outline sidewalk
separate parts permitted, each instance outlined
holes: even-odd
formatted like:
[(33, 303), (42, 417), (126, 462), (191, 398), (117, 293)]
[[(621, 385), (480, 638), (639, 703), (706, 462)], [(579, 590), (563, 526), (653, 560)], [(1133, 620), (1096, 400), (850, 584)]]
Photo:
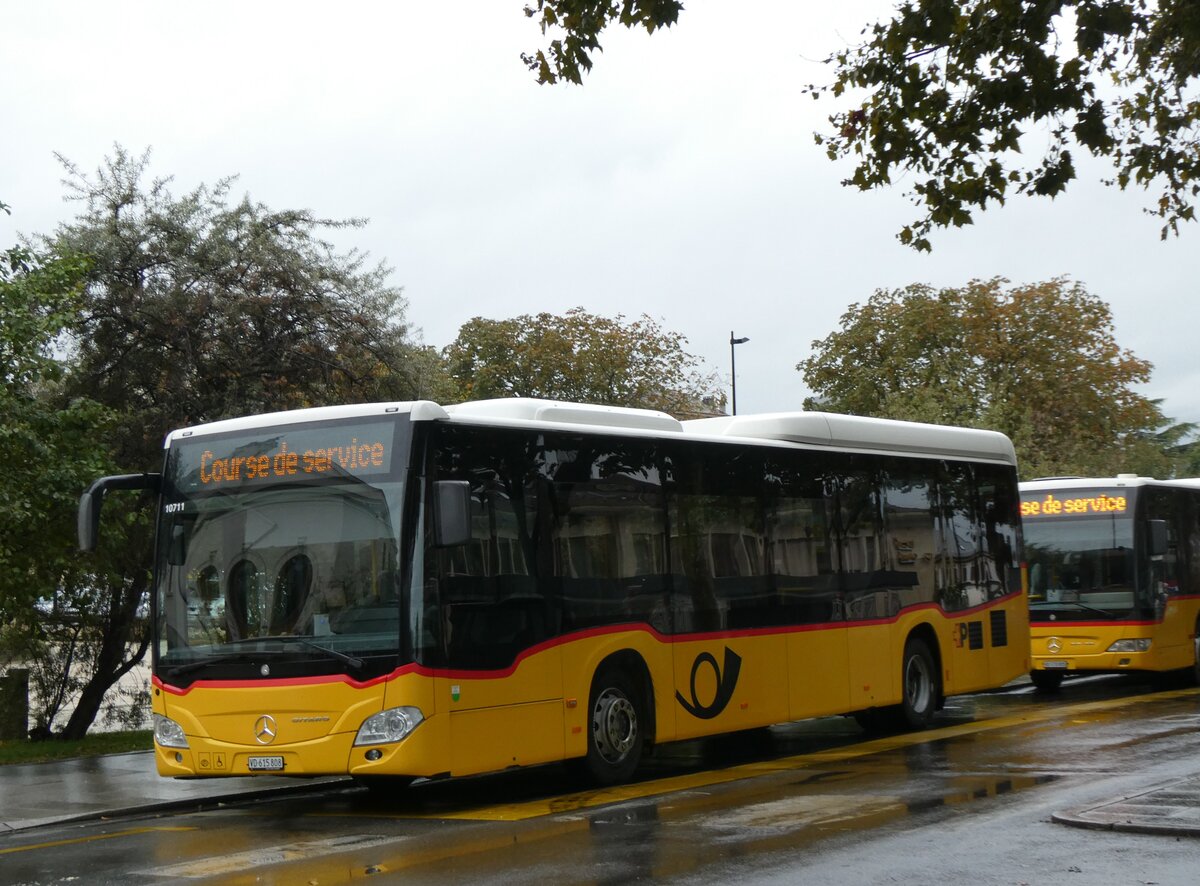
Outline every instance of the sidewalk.
[(1158, 785), (1145, 791), (1079, 809), (1054, 814), (1052, 818), (1055, 822), (1080, 827), (1139, 833), (1200, 837), (1200, 775)]
[(156, 774), (152, 750), (34, 764), (0, 766), (0, 838), (12, 832), (72, 821), (84, 821), (139, 812), (152, 812), (235, 799), (244, 800), (311, 789), (314, 784), (346, 782), (345, 778), (296, 779), (273, 777), (251, 777), (181, 780), (162, 778)]

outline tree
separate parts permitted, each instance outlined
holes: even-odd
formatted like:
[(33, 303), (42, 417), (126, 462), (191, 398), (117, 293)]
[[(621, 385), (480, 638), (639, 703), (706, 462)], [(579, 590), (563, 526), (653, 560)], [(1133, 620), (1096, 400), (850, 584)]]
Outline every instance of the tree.
[(520, 396), (550, 398), (610, 405), (659, 409), (678, 415), (712, 414), (724, 407), (724, 395), (716, 387), (715, 378), (699, 371), (699, 360), (682, 349), (687, 341), (682, 335), (665, 330), (649, 316), (628, 323), (622, 315), (607, 319), (576, 308), (560, 316), (543, 313), (496, 321), (475, 317), (461, 327), (457, 338), (445, 351), (450, 373), (465, 400)]
[(877, 292), (864, 304), (853, 304), (841, 318), (840, 329), (813, 343), (814, 354), (797, 366), (814, 395), (804, 403), (809, 409), (994, 429), (1004, 432), (1014, 441), (1023, 477), (1060, 474), (1169, 473), (1171, 460), (1164, 448), (1178, 441), (1159, 441), (1154, 434), (1167, 422), (1156, 403), (1133, 390), (1133, 385), (1149, 381), (1152, 365), (1116, 344), (1109, 306), (1078, 283), (1061, 278), (1037, 284), (1010, 287), (1000, 278), (939, 290), (922, 285)]
[(30, 608), (63, 583), (78, 583), (80, 576), (74, 552), (74, 510), (80, 489), (108, 465), (102, 445), (96, 439), (96, 430), (104, 428), (110, 416), (100, 405), (86, 398), (57, 398), (65, 370), (52, 353), (57, 341), (76, 322), (86, 260), (69, 254), (39, 254), (17, 246), (0, 256), (0, 462), (6, 468), (0, 472), (0, 626), (19, 622), (20, 633), (27, 633)]
[(59, 624), (46, 619), (53, 600), (86, 592), (92, 583), (91, 570), (81, 563), (74, 546), (74, 515), (79, 492), (93, 478), (110, 470), (105, 447), (100, 439), (112, 415), (93, 400), (61, 397), (64, 367), (54, 354), (56, 346), (77, 321), (87, 260), (69, 254), (39, 254), (19, 246), (0, 256), (0, 462), (6, 466), (0, 474), (0, 663), (13, 660), (29, 668), (36, 690), (34, 713), (40, 724), (54, 717), (54, 699), (61, 698), (67, 681), (43, 665), (65, 648), (59, 641)]
[[(174, 197), (167, 178), (144, 182), (148, 153), (135, 158), (119, 146), (91, 177), (64, 159), (70, 195), (82, 204), (81, 213), (47, 240), (54, 248), (91, 257), (70, 373), (64, 382), (67, 395), (87, 394), (116, 413), (114, 432), (105, 438), (121, 470), (158, 470), (164, 433), (173, 427), (239, 415), (321, 404), (417, 398), (439, 383), (432, 353), (408, 341), (401, 292), (386, 284), (387, 267), (365, 267), (365, 256), (353, 251), (342, 255), (318, 235), (324, 230), (361, 226), (361, 220), (330, 221), (305, 210), (272, 210), (247, 198), (230, 201), (232, 178)], [(70, 596), (59, 608), (78, 619), (95, 618), (86, 635), (91, 672), (62, 736), (83, 736), (99, 710), (107, 690), (143, 657), (147, 640), (143, 615), (150, 578), (147, 566), (151, 532), (145, 510), (115, 499), (106, 506), (102, 556), (94, 562), (93, 582), (86, 594)]]
[[(866, 190), (886, 186), (903, 177), (911, 183), (910, 197), (925, 213), (898, 233), (900, 242), (929, 251), (931, 229), (969, 224), (974, 213), (1015, 194), (1054, 197), (1076, 176), (1072, 146), (1112, 162), (1116, 173), (1105, 183), (1156, 189), (1157, 195), (1146, 211), (1163, 219), (1162, 236), (1178, 232), (1179, 222), (1194, 220), (1194, 199), (1200, 191), (1200, 7), (1188, 0), (906, 0), (891, 19), (863, 28), (864, 41), (826, 59), (835, 68), (832, 82), (807, 88), (814, 98), (866, 90), (863, 103), (830, 116), (831, 130), (815, 137), (831, 159), (853, 158), (857, 166), (843, 184)], [(598, 35), (612, 22), (651, 31), (676, 23), (683, 6), (674, 0), (617, 3), (613, 0), (541, 0), (525, 14), (538, 19), (543, 33), (561, 33), (546, 50), (521, 56), (542, 83), (579, 82), (592, 65), (590, 54), (601, 49)]]
[(343, 255), (318, 236), (322, 231), (361, 227), (364, 221), (323, 219), (306, 210), (272, 210), (247, 198), (230, 202), (231, 178), (176, 198), (168, 189), (170, 178), (143, 183), (149, 153), (135, 159), (119, 146), (92, 178), (64, 159), (70, 196), (84, 205), (80, 217), (57, 230), (52, 243), (92, 257), (73, 384), (125, 413), (127, 437), (119, 456), (129, 468), (154, 468), (164, 432), (173, 426), (229, 416), (323, 404), (420, 395), (426, 380), (412, 374), (402, 294), (385, 282), (390, 272), (385, 266), (365, 267), (365, 256), (353, 250)]
[(563, 79), (580, 85), (584, 73), (592, 69), (591, 53), (602, 51), (598, 35), (613, 21), (630, 28), (641, 26), (649, 33), (674, 24), (683, 8), (681, 0), (537, 0), (536, 6), (525, 6), (524, 11), (527, 16), (537, 20), (543, 35), (560, 32), (562, 36), (552, 40), (547, 49), (521, 55), (522, 61), (538, 76), (538, 83), (551, 84)]
[(925, 214), (899, 232), (900, 241), (928, 251), (931, 228), (970, 224), (973, 210), (1004, 203), (1010, 193), (1054, 197), (1076, 176), (1072, 145), (1113, 163), (1116, 175), (1105, 183), (1157, 189), (1157, 197), (1147, 211), (1163, 219), (1162, 236), (1178, 232), (1178, 222), (1194, 220), (1193, 199), (1200, 190), (1200, 104), (1195, 87), (1200, 70), (1200, 7), (1189, 0), (1069, 0), (1047, 3), (1036, 0), (910, 0), (900, 6), (893, 19), (864, 29), (865, 42), (832, 55), (834, 82), (809, 90), (840, 97), (852, 90), (868, 90), (861, 105), (830, 116), (831, 132), (816, 137), (831, 159), (853, 157), (858, 166), (844, 183), (864, 190), (888, 185), (902, 176), (911, 181), (911, 197)]

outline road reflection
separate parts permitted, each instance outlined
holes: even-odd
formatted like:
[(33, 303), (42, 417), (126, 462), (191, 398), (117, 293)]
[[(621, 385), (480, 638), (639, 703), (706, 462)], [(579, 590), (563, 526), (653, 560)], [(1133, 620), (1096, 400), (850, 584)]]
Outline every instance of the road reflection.
[[(468, 779), (422, 782), (388, 797), (359, 788), (335, 789), (252, 806), (174, 817), (195, 831), (130, 836), (126, 856), (145, 862), (127, 881), (211, 880), (226, 883), (338, 883), (370, 877), (414, 883), (471, 880), (473, 885), (535, 881), (607, 884), (701, 876), (706, 880), (739, 879), (739, 873), (824, 846), (871, 844), (886, 832), (928, 826), (933, 841), (959, 816), (990, 814), (1065, 778), (1130, 772), (1146, 759), (1196, 753), (1200, 692), (1127, 677), (1068, 681), (1054, 697), (1028, 691), (1028, 684), (952, 700), (926, 733), (868, 736), (848, 717), (808, 721), (717, 739), (661, 747), (633, 785), (593, 790), (566, 766), (551, 766)], [(46, 872), (67, 859), (41, 859), (28, 870)]]

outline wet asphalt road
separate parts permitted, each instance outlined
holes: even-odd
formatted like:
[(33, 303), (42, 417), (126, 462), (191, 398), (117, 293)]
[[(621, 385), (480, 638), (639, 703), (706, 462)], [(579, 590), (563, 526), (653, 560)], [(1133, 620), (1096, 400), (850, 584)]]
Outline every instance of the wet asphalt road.
[(492, 777), (416, 785), (400, 797), (380, 798), (358, 788), (326, 790), (278, 801), (21, 833), (0, 847), (0, 883), (339, 883), (362, 880), (413, 883), (627, 883), (632, 882), (811, 883), (1182, 884), (1200, 883), (1200, 839), (1079, 830), (1051, 822), (1053, 813), (1200, 772), (1200, 690), (1122, 678), (1092, 678), (1066, 685), (1057, 698), (1036, 695), (1028, 686), (953, 700), (926, 733), (871, 738), (843, 717), (809, 721), (741, 737), (666, 747), (645, 769), (638, 784), (602, 792), (587, 790), (559, 766)]

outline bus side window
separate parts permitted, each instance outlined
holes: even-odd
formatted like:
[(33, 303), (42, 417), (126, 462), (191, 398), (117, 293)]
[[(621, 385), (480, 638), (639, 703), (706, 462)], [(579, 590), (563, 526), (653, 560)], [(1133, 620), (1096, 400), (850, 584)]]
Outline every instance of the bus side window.
[(900, 608), (929, 602), (934, 599), (935, 538), (934, 529), (933, 489), (929, 479), (929, 462), (914, 462), (902, 459), (887, 459), (884, 463), (881, 482), (884, 507), (886, 569)]
[(884, 568), (882, 521), (879, 492), (876, 480), (875, 461), (851, 456), (840, 474), (838, 489), (840, 580), (846, 619), (861, 620), (888, 617), (898, 612), (898, 606), (889, 586)]
[(1171, 594), (1179, 592), (1179, 548), (1178, 529), (1180, 516), (1176, 491), (1167, 489), (1150, 489), (1146, 497), (1145, 512), (1146, 522), (1142, 530), (1145, 534), (1144, 543), (1148, 552), (1152, 551), (1155, 535), (1161, 539), (1164, 528), (1166, 537), (1165, 550), (1156, 554), (1152, 553), (1146, 558), (1149, 562), (1151, 593), (1159, 595)]
[(938, 599), (944, 611), (951, 612), (972, 607), (987, 601), (986, 590), (980, 580), (980, 538), (977, 502), (971, 465), (957, 462), (942, 462), (937, 485), (939, 547), (935, 572)]
[(632, 440), (606, 440), (547, 435), (547, 450), (540, 458), (540, 470), (548, 486), (546, 523), (549, 527), (551, 555), (548, 571), (562, 604), (562, 630), (569, 631), (598, 625), (641, 621), (663, 633), (671, 631), (665, 603), (666, 538), (662, 485), (657, 448), (651, 443)]
[(672, 607), (678, 632), (769, 626), (778, 622), (778, 611), (766, 554), (763, 455), (703, 444), (684, 444), (688, 451), (680, 451), (676, 462), (688, 466), (674, 475), (668, 499), (668, 520), (671, 530)]
[[(428, 633), (440, 632), (449, 667), (490, 669), (508, 667), (523, 650), (553, 636), (558, 630), (556, 609), (546, 592), (547, 584), (534, 574), (540, 543), (539, 535), (537, 479), (528, 435), (488, 430), (486, 434), (470, 429), (444, 428), (441, 432), (435, 466), (435, 480), (468, 481), (471, 499), (471, 538), (467, 543), (439, 549), (430, 538), (426, 549), (427, 577), (424, 590), (430, 604), (422, 620), (437, 626)], [(437, 605), (442, 611), (440, 622), (432, 617)]]
[(812, 451), (769, 455), (765, 473), (768, 495), (766, 521), (770, 571), (779, 602), (779, 621), (783, 624), (821, 624), (841, 619), (831, 530), (830, 504), (832, 500), (829, 485), (827, 457)]
[(987, 585), (989, 599), (1021, 591), (1019, 565), (1016, 559), (1019, 549), (1019, 500), (1013, 493), (1013, 485), (1010, 477), (1011, 469), (990, 465), (976, 465), (975, 469), (981, 518), (984, 526), (981, 567), (983, 580)]

